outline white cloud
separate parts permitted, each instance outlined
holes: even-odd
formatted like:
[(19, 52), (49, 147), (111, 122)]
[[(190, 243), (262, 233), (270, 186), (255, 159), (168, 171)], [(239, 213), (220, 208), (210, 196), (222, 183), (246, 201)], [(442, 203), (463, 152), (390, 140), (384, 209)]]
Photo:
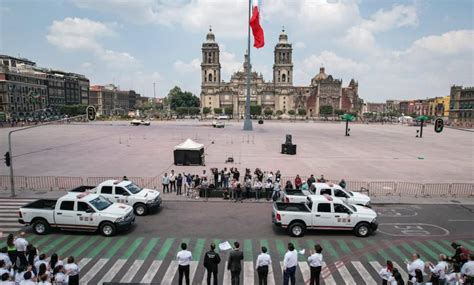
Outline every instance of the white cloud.
[(306, 48), (306, 46), (304, 42), (296, 42), (294, 45), (295, 48), (299, 48), (301, 49)]
[(125, 52), (118, 52), (110, 50), (101, 50), (98, 54), (99, 58), (110, 66), (110, 67), (115, 68), (121, 68), (125, 69), (133, 65), (135, 65), (136, 61), (134, 57), (129, 54)]
[(416, 54), (420, 56), (437, 55), (450, 55), (467, 52), (471, 52), (472, 57), (474, 50), (472, 43), (474, 42), (474, 30), (453, 30), (445, 33), (441, 35), (434, 35), (423, 37), (415, 41), (412, 46), (405, 52), (411, 54)]
[(304, 59), (301, 65), (303, 71), (311, 73), (316, 74), (321, 66), (326, 66), (335, 71), (352, 73), (355, 74), (360, 74), (366, 72), (370, 69), (368, 65), (364, 63), (357, 62), (352, 59), (338, 56), (337, 54), (331, 51), (323, 51), (318, 55), (312, 55)]
[(230, 78), (231, 75), (235, 72), (242, 68), (243, 68), (243, 63), (244, 59), (238, 59), (234, 53), (227, 52), (221, 50), (220, 55), (220, 60), (222, 68), (222, 72), (221, 79), (225, 79), (226, 81), (229, 80), (224, 78)]
[(180, 60), (175, 61), (173, 65), (173, 68), (177, 71), (183, 73), (191, 72), (195, 72), (200, 70), (200, 66), (201, 62), (199, 58), (194, 58), (196, 59), (193, 59), (189, 62), (184, 62)]

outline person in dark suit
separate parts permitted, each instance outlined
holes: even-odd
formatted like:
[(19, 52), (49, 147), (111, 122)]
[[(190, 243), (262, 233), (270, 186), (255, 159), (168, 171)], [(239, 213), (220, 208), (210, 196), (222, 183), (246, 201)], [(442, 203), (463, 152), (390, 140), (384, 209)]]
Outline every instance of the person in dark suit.
[(205, 254), (204, 263), (204, 267), (206, 268), (207, 272), (207, 285), (211, 285), (211, 277), (213, 274), (214, 285), (217, 285), (218, 283), (217, 277), (218, 273), (218, 264), (219, 264), (221, 260), (219, 254), (215, 252), (215, 247), (216, 247), (214, 243), (213, 242), (210, 246), (210, 251), (209, 251)]
[(237, 241), (235, 242), (234, 243), (234, 250), (231, 251), (229, 255), (228, 263), (228, 267), (227, 269), (231, 271), (231, 285), (239, 285), (240, 281), (241, 266), (241, 262), (243, 259), (243, 254), (244, 253), (239, 250), (240, 245)]

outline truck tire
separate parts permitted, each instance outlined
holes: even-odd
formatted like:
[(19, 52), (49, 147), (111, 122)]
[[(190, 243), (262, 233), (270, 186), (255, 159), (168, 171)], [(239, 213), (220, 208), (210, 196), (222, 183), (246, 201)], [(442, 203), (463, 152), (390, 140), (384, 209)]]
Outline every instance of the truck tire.
[(291, 224), (290, 225), (288, 229), (291, 236), (296, 237), (301, 237), (304, 235), (306, 228), (304, 224), (300, 222), (295, 222)]
[(33, 229), (35, 233), (39, 235), (43, 235), (48, 233), (50, 228), (49, 224), (46, 220), (42, 219), (38, 219), (34, 221), (33, 225)]
[(363, 222), (358, 224), (357, 224), (355, 228), (354, 229), (355, 235), (359, 237), (365, 237), (369, 236), (371, 232), (370, 227), (368, 223)]
[(148, 209), (146, 205), (141, 203), (138, 203), (133, 206), (135, 215), (139, 216), (143, 216), (147, 214), (148, 210)]
[(100, 226), (99, 231), (100, 229), (100, 233), (104, 236), (109, 237), (114, 235), (116, 231), (116, 228), (114, 224), (110, 222), (103, 222)]

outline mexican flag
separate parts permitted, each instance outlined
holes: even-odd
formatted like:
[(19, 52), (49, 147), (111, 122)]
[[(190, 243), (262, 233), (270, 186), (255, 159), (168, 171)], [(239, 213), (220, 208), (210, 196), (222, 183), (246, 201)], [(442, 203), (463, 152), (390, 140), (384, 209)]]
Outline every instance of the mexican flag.
[(255, 0), (252, 10), (252, 15), (249, 23), (254, 37), (254, 47), (256, 48), (260, 48), (264, 46), (264, 33), (263, 29), (260, 24), (259, 19), (259, 13), (258, 0)]

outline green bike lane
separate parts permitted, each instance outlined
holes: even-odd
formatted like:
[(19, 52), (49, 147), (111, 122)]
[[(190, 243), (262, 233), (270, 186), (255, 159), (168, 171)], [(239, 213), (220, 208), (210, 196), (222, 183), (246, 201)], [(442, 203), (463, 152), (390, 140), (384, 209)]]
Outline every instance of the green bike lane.
[[(149, 271), (154, 261), (160, 261), (161, 265), (154, 275), (152, 281), (158, 283), (168, 272), (171, 264), (180, 248), (181, 242), (187, 242), (189, 251), (193, 252), (193, 261), (198, 263), (194, 275), (194, 280), (203, 280), (205, 273), (202, 263), (203, 253), (208, 250), (210, 243), (214, 242), (217, 246), (224, 239), (156, 237), (137, 237), (119, 236), (107, 238), (96, 235), (64, 234), (51, 234), (45, 236), (27, 235), (27, 240), (37, 247), (40, 253), (45, 253), (49, 256), (53, 253), (58, 253), (62, 259), (70, 255), (75, 256), (77, 261), (91, 260), (81, 268), (81, 276), (87, 275), (93, 268), (94, 276), (89, 276), (91, 284), (97, 284), (108, 274), (113, 279), (105, 281), (118, 281), (125, 279), (134, 282), (140, 282), (145, 274)], [(276, 280), (281, 280), (282, 276), (280, 266), (287, 248), (287, 242), (293, 242), (297, 250), (305, 249), (305, 256), (299, 255), (299, 261), (305, 261), (309, 254), (309, 250), (318, 242), (323, 248), (323, 256), (334, 279), (342, 279), (338, 267), (332, 265), (336, 262), (342, 262), (353, 276), (356, 282), (362, 281), (358, 270), (351, 262), (358, 261), (362, 263), (369, 274), (376, 280), (377, 272), (368, 262), (375, 261), (383, 265), (386, 260), (393, 260), (400, 266), (404, 267), (403, 261), (410, 258), (413, 252), (420, 253), (423, 260), (435, 262), (440, 253), (452, 255), (454, 250), (449, 246), (452, 240), (444, 239), (381, 240), (375, 241), (368, 238), (346, 238), (324, 239), (304, 237), (297, 239), (286, 238), (276, 239), (249, 239), (239, 240), (244, 254), (244, 260), (254, 262), (260, 251), (261, 246), (266, 246), (273, 260), (273, 273)], [(456, 240), (470, 250), (474, 252), (474, 240)], [(223, 273), (225, 262), (228, 256), (228, 252), (221, 252), (220, 277)], [(299, 281), (303, 281), (303, 277), (299, 271), (297, 277)], [(171, 280), (177, 281), (177, 273)], [(232, 242), (236, 239), (229, 238), (228, 242)], [(114, 269), (118, 263), (120, 268)]]

